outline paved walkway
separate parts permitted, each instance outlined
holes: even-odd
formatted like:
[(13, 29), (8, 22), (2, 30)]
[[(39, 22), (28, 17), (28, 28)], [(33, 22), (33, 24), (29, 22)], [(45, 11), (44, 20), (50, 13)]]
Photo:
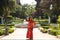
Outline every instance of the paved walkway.
[[(27, 28), (16, 28), (16, 30), (12, 33), (0, 39), (4, 39), (4, 40), (6, 39), (11, 40), (9, 39), (15, 40), (13, 39), (18, 40), (16, 39), (22, 40), (22, 39), (26, 40), (26, 36)], [(54, 36), (50, 35), (46, 33), (43, 33), (38, 30), (38, 28), (34, 28), (33, 31), (33, 36), (34, 40), (60, 40)]]

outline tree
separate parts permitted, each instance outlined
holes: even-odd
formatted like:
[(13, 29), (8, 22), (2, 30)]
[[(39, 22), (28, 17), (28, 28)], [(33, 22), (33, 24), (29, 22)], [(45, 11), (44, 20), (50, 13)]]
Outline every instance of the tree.
[(22, 6), (22, 11), (25, 16), (25, 17), (30, 16), (34, 11), (35, 13), (35, 5), (30, 5), (26, 4)]
[(36, 0), (37, 4), (36, 5), (36, 11), (39, 16), (41, 16), (42, 19), (45, 11), (46, 13), (46, 11), (49, 12), (50, 8), (49, 10), (50, 4), (50, 0)]
[(51, 16), (51, 22), (56, 23), (57, 21), (57, 19), (60, 14), (60, 0), (52, 0), (52, 4), (53, 6)]
[(16, 11), (15, 12), (11, 12), (10, 16), (11, 15), (14, 17), (19, 17), (19, 19), (22, 13), (22, 6), (20, 5), (16, 5)]
[(12, 16), (14, 17), (25, 18), (28, 16), (29, 16), (35, 11), (35, 7), (34, 6), (36, 5), (30, 5), (26, 4), (24, 5), (16, 5), (16, 12), (15, 13), (11, 13)]
[[(7, 21), (7, 16), (9, 16), (11, 10), (15, 8), (15, 0), (0, 0), (0, 7), (1, 13), (2, 15), (0, 15), (4, 17), (5, 31), (5, 35), (9, 34), (8, 33)], [(2, 14), (2, 13), (3, 13), (4, 14)]]
[(30, 16), (35, 10), (34, 5), (28, 5), (24, 8), (26, 8), (25, 14), (27, 15), (25, 16)]

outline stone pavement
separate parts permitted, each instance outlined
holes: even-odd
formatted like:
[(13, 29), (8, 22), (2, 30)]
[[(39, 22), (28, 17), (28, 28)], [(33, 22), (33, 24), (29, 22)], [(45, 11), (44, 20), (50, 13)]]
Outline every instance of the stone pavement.
[[(27, 28), (16, 28), (16, 30), (12, 33), (0, 39), (1, 40), (26, 40), (26, 36)], [(43, 33), (38, 30), (38, 28), (34, 28), (33, 31), (33, 39), (36, 40), (60, 40), (54, 36), (50, 35), (46, 33)]]

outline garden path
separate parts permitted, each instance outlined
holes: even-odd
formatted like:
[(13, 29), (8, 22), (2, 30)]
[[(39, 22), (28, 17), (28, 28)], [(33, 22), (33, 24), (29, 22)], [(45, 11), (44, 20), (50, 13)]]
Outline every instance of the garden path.
[[(2, 39), (6, 40), (5, 39), (11, 40), (9, 39), (14, 39), (18, 40), (16, 39), (23, 40), (21, 39), (26, 40), (26, 36), (27, 28), (16, 28), (16, 30), (12, 33), (0, 39), (0, 40)], [(43, 33), (39, 30), (37, 29), (39, 28), (34, 28), (33, 31), (33, 39), (36, 40), (60, 40), (54, 36), (50, 35), (47, 33)]]

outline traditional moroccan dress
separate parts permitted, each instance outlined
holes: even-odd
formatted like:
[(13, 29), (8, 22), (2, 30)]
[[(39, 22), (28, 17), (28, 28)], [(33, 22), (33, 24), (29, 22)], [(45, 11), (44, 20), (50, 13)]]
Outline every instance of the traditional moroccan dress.
[(35, 23), (33, 22), (35, 21), (27, 21), (29, 22), (28, 25), (27, 33), (26, 37), (30, 39), (32, 38), (33, 40), (33, 27)]

